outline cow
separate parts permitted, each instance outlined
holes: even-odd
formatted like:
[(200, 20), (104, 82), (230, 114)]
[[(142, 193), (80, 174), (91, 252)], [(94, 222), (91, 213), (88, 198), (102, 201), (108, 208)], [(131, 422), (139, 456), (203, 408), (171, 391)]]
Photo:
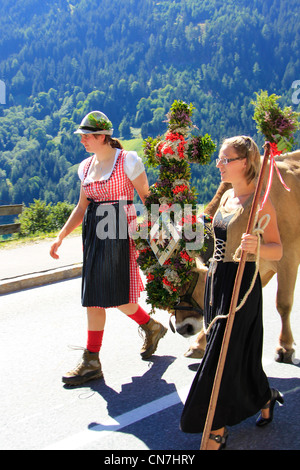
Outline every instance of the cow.
[[(280, 261), (273, 262), (261, 259), (259, 261), (259, 270), (263, 287), (268, 283), (273, 276), (277, 273), (277, 285), (276, 306), (281, 318), (281, 328), (278, 345), (276, 349), (275, 359), (277, 362), (292, 363), (294, 354), (294, 341), (290, 323), (290, 316), (293, 304), (294, 292), (300, 258), (300, 150), (276, 157), (276, 163), (286, 185), (290, 188), (290, 193), (285, 189), (274, 170), (272, 186), (269, 197), (276, 209), (279, 230), (283, 247), (283, 255)], [(205, 334), (202, 329), (205, 281), (208, 269), (208, 258), (213, 253), (210, 246), (205, 255), (206, 259), (196, 259), (197, 266), (194, 270), (194, 277), (191, 283), (180, 292), (180, 301), (175, 310), (175, 323), (177, 332), (186, 337), (199, 333), (196, 340), (185, 354), (186, 357), (203, 358), (206, 342)], [(205, 213), (213, 217), (219, 205), (220, 200), (225, 191), (232, 186), (227, 183), (221, 183), (214, 197), (206, 208)], [(173, 325), (170, 321), (173, 331)]]

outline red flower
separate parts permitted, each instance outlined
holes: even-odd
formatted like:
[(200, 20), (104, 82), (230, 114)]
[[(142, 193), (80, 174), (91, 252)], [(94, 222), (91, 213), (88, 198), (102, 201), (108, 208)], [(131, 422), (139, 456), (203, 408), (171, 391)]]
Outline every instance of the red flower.
[(185, 157), (184, 153), (185, 147), (185, 141), (182, 141), (178, 146), (178, 153), (181, 159), (184, 159)]
[(152, 226), (151, 221), (143, 220), (145, 221), (142, 221), (139, 225), (139, 227), (143, 228), (147, 227), (151, 227)]
[(156, 154), (157, 158), (158, 158), (160, 159), (162, 155), (161, 154), (161, 149), (163, 145), (163, 143), (160, 143), (157, 149), (157, 153)]
[(164, 204), (160, 205), (159, 210), (159, 212), (164, 212), (168, 211), (172, 204), (171, 203), (169, 204)]
[(175, 292), (178, 290), (165, 278), (164, 277), (162, 282), (167, 286), (170, 287), (173, 292)]
[(192, 259), (185, 251), (181, 251), (183, 252), (180, 252), (181, 257), (187, 261), (189, 262), (193, 261), (193, 257)]
[(179, 185), (181, 186), (176, 186), (172, 191), (174, 195), (179, 194), (177, 193), (184, 192), (186, 190), (188, 190), (188, 187), (185, 185)]
[(275, 143), (270, 143), (270, 147), (271, 153), (273, 156), (280, 155), (281, 155), (282, 151), (278, 150), (277, 144)]
[(184, 223), (188, 223), (192, 224), (197, 223), (197, 219), (196, 215), (187, 214), (189, 215), (187, 217), (183, 217), (180, 223), (180, 225), (183, 225)]
[(170, 132), (166, 134), (166, 140), (169, 140), (173, 142), (174, 141), (179, 140), (184, 141), (184, 139), (183, 135), (182, 135), (178, 133), (174, 133)]
[(147, 276), (147, 280), (150, 281), (154, 280), (155, 278), (153, 274), (149, 273)]
[(175, 153), (172, 149), (171, 147), (168, 147), (164, 148), (164, 149), (162, 153), (165, 154), (169, 154), (173, 155)]

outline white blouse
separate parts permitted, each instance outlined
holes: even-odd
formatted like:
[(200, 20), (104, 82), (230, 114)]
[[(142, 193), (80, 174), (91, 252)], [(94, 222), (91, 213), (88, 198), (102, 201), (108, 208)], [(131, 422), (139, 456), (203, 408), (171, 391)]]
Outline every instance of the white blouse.
[[(124, 170), (129, 179), (132, 181), (138, 177), (145, 169), (144, 165), (141, 159), (135, 151), (129, 151), (126, 155), (124, 161)], [(110, 172), (102, 176), (99, 181), (107, 180), (110, 176), (115, 166), (118, 157), (121, 151), (120, 149), (117, 149), (114, 161), (114, 163)], [(81, 181), (83, 181), (84, 177), (84, 169), (87, 159), (84, 159), (80, 164), (78, 170), (78, 174)], [(85, 185), (89, 184), (94, 182), (94, 181), (89, 174), (90, 173), (91, 165), (90, 167), (87, 176), (85, 180)]]

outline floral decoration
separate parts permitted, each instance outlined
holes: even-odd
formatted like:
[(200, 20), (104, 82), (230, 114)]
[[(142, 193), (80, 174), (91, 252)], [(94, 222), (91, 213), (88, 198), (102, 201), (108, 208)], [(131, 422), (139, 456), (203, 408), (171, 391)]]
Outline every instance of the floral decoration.
[(299, 113), (294, 112), (291, 107), (285, 107), (282, 111), (277, 102), (280, 97), (274, 94), (269, 96), (267, 91), (261, 91), (262, 92), (256, 94), (256, 101), (251, 102), (255, 108), (253, 119), (257, 122), (257, 130), (262, 133), (272, 146), (272, 151), (278, 154), (291, 151), (294, 144), (294, 133), (300, 128), (299, 123)]
[(269, 96), (267, 91), (262, 91), (256, 94), (256, 101), (251, 101), (255, 108), (253, 119), (256, 121), (258, 131), (262, 133), (270, 147), (270, 158), (269, 175), (264, 196), (259, 210), (262, 210), (269, 196), (272, 184), (273, 173), (275, 168), (279, 179), (284, 188), (288, 191), (291, 191), (284, 181), (281, 175), (275, 160), (275, 156), (285, 152), (291, 151), (294, 144), (294, 133), (300, 128), (299, 121), (299, 113), (293, 112), (291, 107), (285, 107), (282, 111), (277, 102), (280, 97), (274, 94)]
[[(209, 135), (202, 136), (190, 135), (195, 128), (192, 123), (193, 105), (180, 101), (174, 101), (167, 116), (168, 130), (164, 137), (148, 138), (144, 141), (144, 156), (149, 166), (160, 168), (159, 178), (155, 184), (150, 187), (150, 191), (145, 203), (145, 212), (144, 217), (139, 226), (140, 233), (147, 231), (148, 237), (142, 236), (135, 240), (139, 254), (137, 262), (146, 276), (147, 302), (152, 305), (152, 310), (159, 308), (172, 312), (179, 299), (181, 290), (192, 279), (192, 269), (196, 266), (195, 257), (200, 252), (187, 249), (190, 240), (186, 234), (201, 230), (204, 235), (204, 218), (197, 213), (197, 195), (195, 189), (190, 186), (191, 172), (190, 163), (207, 164), (216, 147)], [(157, 217), (152, 221), (151, 204), (159, 205), (159, 214), (169, 214), (170, 219), (175, 223), (172, 208), (177, 203), (182, 209), (188, 205), (191, 209), (191, 213), (182, 212), (183, 216), (177, 223), (182, 232), (178, 245), (169, 258), (161, 265), (152, 250), (149, 242), (151, 229), (157, 221)], [(169, 240), (162, 239), (158, 241), (163, 250), (168, 244)], [(206, 250), (204, 246), (201, 250)]]
[(108, 130), (112, 129), (112, 125), (111, 121), (107, 120), (103, 118), (97, 118), (92, 114), (91, 113), (88, 117), (88, 119), (92, 127), (96, 128), (100, 131), (101, 130)]

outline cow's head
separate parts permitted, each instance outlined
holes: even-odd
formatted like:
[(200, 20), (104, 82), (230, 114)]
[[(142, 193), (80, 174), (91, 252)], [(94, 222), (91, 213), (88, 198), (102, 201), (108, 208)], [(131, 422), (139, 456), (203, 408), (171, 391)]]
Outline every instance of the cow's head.
[[(185, 337), (188, 337), (194, 335), (202, 329), (203, 322), (204, 293), (206, 276), (208, 269), (205, 265), (199, 262), (193, 272), (193, 277), (191, 282), (187, 284), (187, 285), (181, 293), (179, 303), (175, 308), (175, 313), (176, 323), (175, 321), (176, 332)], [(175, 330), (170, 320), (171, 329)]]
[[(175, 322), (176, 332), (185, 337), (192, 336), (202, 330), (203, 323), (204, 294), (206, 277), (208, 269), (209, 260), (213, 254), (214, 244), (211, 221), (207, 221), (204, 216), (205, 230), (205, 247), (196, 258), (196, 266), (193, 270), (193, 276), (191, 282), (184, 287), (180, 293), (180, 299), (179, 303), (175, 308)], [(170, 329), (175, 332), (172, 322), (172, 317), (170, 317)]]

